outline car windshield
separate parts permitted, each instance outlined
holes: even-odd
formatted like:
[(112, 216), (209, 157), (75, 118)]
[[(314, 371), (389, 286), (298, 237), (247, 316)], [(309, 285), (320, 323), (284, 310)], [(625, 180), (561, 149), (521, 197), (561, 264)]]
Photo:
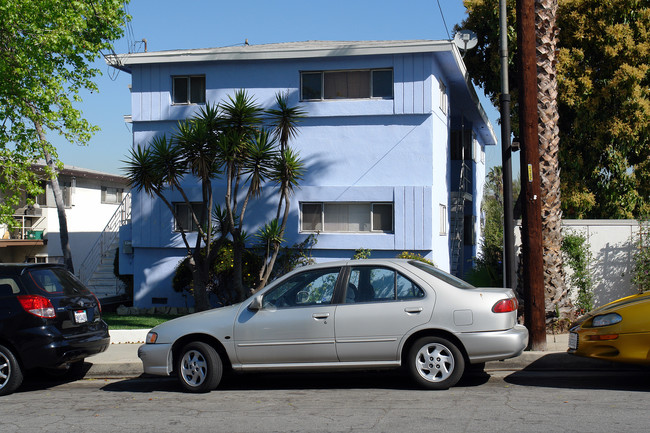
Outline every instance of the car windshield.
[(62, 294), (71, 296), (83, 294), (87, 294), (88, 292), (81, 282), (68, 272), (61, 268), (32, 269), (28, 273), (29, 278), (35, 287), (49, 294)]
[(474, 289), (475, 287), (468, 283), (431, 265), (423, 262), (417, 261), (410, 261), (409, 264), (420, 269), (437, 278), (457, 288), (462, 289)]

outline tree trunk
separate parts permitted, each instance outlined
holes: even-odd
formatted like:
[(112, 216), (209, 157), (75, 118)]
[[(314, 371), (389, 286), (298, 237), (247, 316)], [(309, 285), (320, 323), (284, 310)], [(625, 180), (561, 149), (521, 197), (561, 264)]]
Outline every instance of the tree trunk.
[(204, 311), (210, 309), (206, 284), (208, 280), (207, 276), (208, 274), (204, 261), (199, 257), (198, 259), (195, 254), (189, 261), (188, 264), (192, 273), (193, 281), (193, 292), (195, 303), (195, 311)]
[(558, 29), (556, 25), (557, 0), (535, 0), (537, 54), (538, 114), (539, 147), (540, 165), (542, 228), (544, 271), (545, 305), (547, 319), (556, 317), (560, 319), (568, 318), (572, 309), (565, 283), (561, 250), (562, 246), (559, 154), (559, 139), (556, 68), (556, 57)]
[(43, 152), (47, 165), (50, 170), (48, 181), (53, 192), (58, 216), (60, 232), (60, 239), (64, 265), (69, 272), (74, 273), (74, 268), (71, 251), (69, 243), (69, 237), (64, 202), (60, 186), (58, 181), (57, 170), (53, 159), (45, 144), (46, 140), (45, 134), (39, 121), (35, 120), (33, 122), (37, 131), (43, 147)]

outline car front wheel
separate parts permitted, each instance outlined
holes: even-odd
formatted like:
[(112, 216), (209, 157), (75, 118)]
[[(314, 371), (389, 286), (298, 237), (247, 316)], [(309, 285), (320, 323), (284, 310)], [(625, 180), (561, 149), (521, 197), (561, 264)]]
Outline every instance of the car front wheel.
[(13, 353), (7, 348), (1, 345), (0, 346), (0, 396), (10, 394), (18, 388), (22, 382), (23, 376), (19, 363)]
[(223, 369), (222, 361), (215, 349), (211, 346), (202, 342), (191, 342), (183, 347), (177, 359), (176, 371), (181, 385), (186, 391), (198, 393), (203, 392), (208, 392), (216, 388), (221, 380)]
[(428, 389), (447, 389), (457, 383), (460, 379), (464, 370), (464, 359), (459, 349), (451, 342), (446, 339), (439, 337), (431, 336), (418, 339), (410, 349), (408, 359), (410, 372), (415, 381), (420, 385)]

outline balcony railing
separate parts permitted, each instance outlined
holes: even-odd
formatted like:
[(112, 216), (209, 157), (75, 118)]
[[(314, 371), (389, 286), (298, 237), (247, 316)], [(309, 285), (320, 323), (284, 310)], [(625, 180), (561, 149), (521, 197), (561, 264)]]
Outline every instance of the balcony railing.
[(13, 227), (8, 227), (4, 224), (0, 229), (0, 240), (43, 240), (43, 236), (45, 231), (45, 218), (40, 213), (40, 208), (33, 214), (25, 214), (23, 211), (12, 215), (16, 223)]

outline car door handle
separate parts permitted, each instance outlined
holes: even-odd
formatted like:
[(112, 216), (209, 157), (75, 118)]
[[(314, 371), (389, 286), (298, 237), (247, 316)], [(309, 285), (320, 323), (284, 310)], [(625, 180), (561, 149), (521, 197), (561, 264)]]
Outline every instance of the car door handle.
[(404, 309), (405, 312), (409, 314), (417, 314), (423, 311), (423, 308), (421, 307), (412, 307), (410, 308), (408, 307)]
[(329, 313), (315, 313), (311, 316), (315, 319), (320, 320), (326, 319), (329, 317)]

